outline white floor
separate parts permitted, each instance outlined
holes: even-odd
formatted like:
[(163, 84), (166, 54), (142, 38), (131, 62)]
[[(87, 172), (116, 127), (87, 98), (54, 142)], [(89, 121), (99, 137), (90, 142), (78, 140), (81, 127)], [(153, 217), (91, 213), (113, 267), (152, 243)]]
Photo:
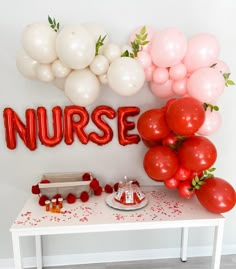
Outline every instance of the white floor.
[[(58, 267), (45, 267), (45, 269), (102, 269), (210, 269), (211, 263), (211, 257), (196, 257), (194, 258), (188, 258), (188, 262), (182, 262), (178, 259), (173, 259), (155, 260), (130, 262), (108, 263), (93, 264), (85, 265), (75, 265)], [(221, 269), (236, 269), (236, 255), (226, 255), (222, 256), (221, 265)]]

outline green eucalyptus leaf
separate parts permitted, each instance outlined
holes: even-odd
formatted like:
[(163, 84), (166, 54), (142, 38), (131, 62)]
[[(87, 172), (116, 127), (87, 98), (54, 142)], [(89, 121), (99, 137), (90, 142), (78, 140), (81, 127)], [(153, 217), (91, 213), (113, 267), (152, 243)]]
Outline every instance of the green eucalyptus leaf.
[(207, 110), (208, 106), (208, 104), (207, 103), (203, 103), (203, 107), (205, 111)]
[(217, 169), (213, 167), (211, 168), (209, 168), (208, 170), (209, 172), (213, 172)]
[(207, 182), (203, 181), (200, 181), (199, 180), (198, 185), (203, 185)]
[(138, 34), (134, 35), (136, 36), (136, 39), (141, 39), (141, 35)]
[(225, 80), (229, 80), (228, 79), (230, 75), (230, 73), (224, 73), (223, 76), (225, 79)]
[(107, 36), (106, 34), (101, 40), (102, 44), (103, 43)]
[(146, 33), (146, 26), (143, 26), (141, 30), (140, 29), (140, 34), (143, 35)]
[(230, 80), (227, 80), (227, 84), (231, 86), (236, 84), (233, 82), (235, 81)]
[(50, 16), (48, 14), (48, 22), (51, 24), (53, 24), (53, 22)]
[(142, 42), (142, 44), (143, 46), (149, 43), (149, 41), (146, 41)]
[(121, 54), (121, 57), (129, 57), (129, 51), (127, 50), (125, 51)]
[(139, 39), (143, 40), (141, 41), (145, 41), (148, 35), (147, 33)]

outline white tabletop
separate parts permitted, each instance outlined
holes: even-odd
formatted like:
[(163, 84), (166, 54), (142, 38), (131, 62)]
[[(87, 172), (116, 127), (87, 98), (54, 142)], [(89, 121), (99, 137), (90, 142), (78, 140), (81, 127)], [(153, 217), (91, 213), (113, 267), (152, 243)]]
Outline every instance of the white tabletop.
[(23, 235), (63, 233), (63, 231), (72, 232), (76, 230), (76, 232), (81, 232), (136, 229), (143, 228), (158, 228), (172, 227), (173, 222), (175, 227), (194, 226), (203, 226), (217, 225), (218, 221), (223, 219), (223, 215), (211, 213), (201, 206), (196, 197), (189, 200), (180, 197), (176, 190), (170, 190), (164, 187), (153, 187), (143, 187), (148, 203), (144, 208), (136, 210), (126, 211), (119, 210), (112, 208), (106, 204), (105, 199), (109, 194), (104, 193), (100, 196), (91, 196), (88, 202), (83, 203), (79, 200), (73, 204), (68, 204), (64, 202), (65, 213), (56, 213), (46, 212), (44, 207), (38, 206), (38, 197), (34, 195), (27, 201), (11, 228), (11, 232), (16, 232)]

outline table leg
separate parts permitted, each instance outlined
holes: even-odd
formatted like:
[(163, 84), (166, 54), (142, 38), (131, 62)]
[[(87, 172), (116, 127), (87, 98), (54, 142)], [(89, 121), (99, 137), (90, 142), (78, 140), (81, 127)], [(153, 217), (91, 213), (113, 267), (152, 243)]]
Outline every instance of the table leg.
[(12, 235), (13, 252), (14, 257), (15, 269), (23, 269), (21, 253), (20, 246), (20, 237), (13, 232)]
[(223, 235), (224, 227), (224, 220), (223, 220), (219, 222), (218, 226), (215, 227), (214, 242), (213, 254), (212, 259), (212, 263), (211, 268), (214, 269), (220, 269), (221, 252), (222, 250)]
[(35, 241), (36, 257), (36, 261), (37, 269), (42, 269), (42, 248), (41, 239), (41, 235), (36, 235), (35, 237)]
[(181, 233), (181, 250), (180, 257), (182, 262), (186, 262), (187, 260), (187, 250), (188, 236), (188, 232), (189, 228), (187, 227), (183, 227)]

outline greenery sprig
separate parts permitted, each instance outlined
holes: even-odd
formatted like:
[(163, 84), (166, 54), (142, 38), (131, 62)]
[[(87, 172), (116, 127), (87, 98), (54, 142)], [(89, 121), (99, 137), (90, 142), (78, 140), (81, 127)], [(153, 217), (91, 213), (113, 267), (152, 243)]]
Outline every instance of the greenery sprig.
[(224, 73), (223, 76), (225, 80), (225, 85), (226, 87), (235, 85), (234, 81), (230, 79), (230, 73)]
[(50, 25), (51, 28), (56, 32), (60, 31), (59, 30), (60, 24), (59, 22), (56, 22), (55, 18), (52, 19), (48, 14), (48, 21)]
[[(235, 85), (234, 81), (230, 79), (229, 78), (231, 73), (224, 73), (223, 76), (225, 81), (225, 85), (226, 87)], [(218, 64), (216, 63), (215, 63), (210, 66), (212, 68), (213, 68)]]
[(104, 45), (104, 41), (107, 35), (103, 36), (103, 37), (100, 35), (96, 43), (96, 49), (95, 56), (97, 56), (99, 52), (99, 49)]
[(201, 187), (201, 186), (205, 184), (207, 179), (210, 178), (214, 177), (214, 176), (213, 172), (217, 169), (213, 167), (212, 168), (208, 168), (210, 169), (204, 171), (202, 175), (203, 176), (200, 176), (196, 175), (192, 180), (192, 184), (191, 182), (192, 188), (190, 189), (195, 189), (199, 190)]
[(127, 57), (134, 58), (138, 56), (138, 52), (142, 51), (143, 47), (144, 46), (150, 42), (147, 40), (148, 34), (146, 31), (146, 26), (143, 26), (138, 34), (135, 35), (135, 40), (131, 42), (132, 52), (125, 50), (121, 55), (121, 57)]
[(219, 111), (219, 107), (218, 106), (207, 103), (203, 103), (204, 110), (207, 111), (208, 107), (212, 113), (214, 111)]

